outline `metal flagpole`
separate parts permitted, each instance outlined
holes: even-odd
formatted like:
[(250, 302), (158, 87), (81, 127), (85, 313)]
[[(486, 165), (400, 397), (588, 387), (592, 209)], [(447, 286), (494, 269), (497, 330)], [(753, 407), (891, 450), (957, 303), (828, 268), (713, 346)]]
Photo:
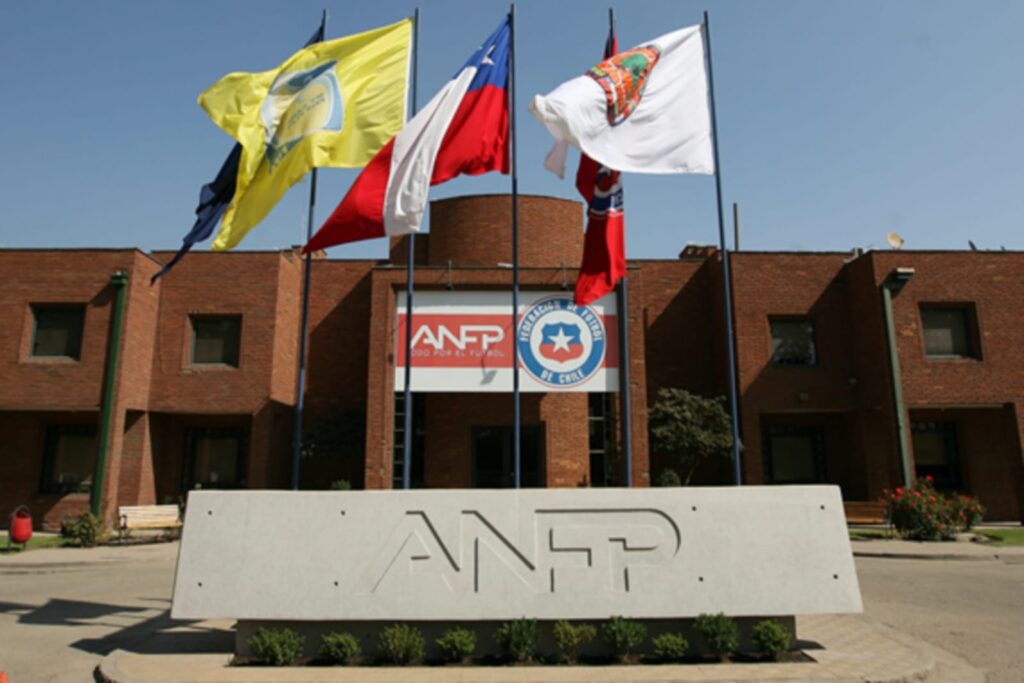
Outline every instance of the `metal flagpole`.
[[(621, 431), (622, 437), (625, 466), (625, 484), (628, 488), (633, 486), (632, 456), (632, 436), (631, 391), (628, 339), (628, 271), (620, 280), (617, 293), (618, 297), (619, 369), (620, 397), (622, 427)], [(614, 9), (609, 7), (609, 21), (610, 35), (615, 41), (616, 30)], [(606, 59), (612, 55), (605, 54)]]
[[(301, 443), (303, 426), (305, 371), (308, 330), (309, 304), (311, 273), (311, 253), (306, 253), (304, 261), (304, 272), (299, 349), (295, 420), (293, 435), (293, 444), (291, 482), (293, 491), (299, 489)], [(311, 241), (316, 197), (317, 170), (314, 166), (311, 173), (310, 193), (308, 207), (307, 230), (306, 242)], [(323, 9), (320, 33), (321, 42), (325, 38), (328, 13)]]
[[(412, 324), (414, 281), (415, 233), (409, 233), (407, 241), (408, 248), (407, 259), (405, 361), (404, 386), (403, 468), (402, 479), (403, 489), (411, 489), (412, 438), (413, 422), (413, 402), (411, 386)], [(414, 16), (413, 37), (411, 98), (412, 102), (410, 117), (415, 114), (417, 106), (418, 38), (420, 11), (417, 6)]]
[(514, 484), (516, 489), (521, 488), (521, 416), (519, 370), (519, 359), (517, 342), (519, 278), (518, 245), (518, 193), (516, 147), (515, 86), (515, 28), (516, 6), (512, 2), (510, 12), (509, 86), (510, 150), (512, 208), (512, 250), (513, 272), (512, 321), (512, 344), (514, 411), (513, 438)]
[(721, 185), (721, 168), (719, 158), (718, 130), (715, 105), (709, 20), (709, 13), (705, 10), (703, 26), (707, 61), (709, 102), (711, 118), (717, 204), (720, 247), (722, 258), (723, 285), (725, 304), (725, 314), (727, 333), (727, 346), (731, 419), (732, 425), (734, 472), (736, 486), (742, 485), (742, 469), (740, 455), (738, 396), (733, 319), (733, 309), (729, 253), (726, 242), (724, 214)]

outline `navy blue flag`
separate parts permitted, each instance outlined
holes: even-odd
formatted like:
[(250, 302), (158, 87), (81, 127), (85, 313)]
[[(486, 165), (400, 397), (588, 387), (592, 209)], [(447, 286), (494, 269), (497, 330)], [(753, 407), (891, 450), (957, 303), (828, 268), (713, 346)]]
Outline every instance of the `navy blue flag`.
[[(151, 279), (151, 285), (164, 275), (187, 254), (196, 243), (209, 239), (235, 194), (238, 169), (242, 148), (240, 144), (236, 143), (213, 181), (203, 186), (201, 190), (199, 203), (196, 209), (196, 220), (191, 230), (183, 239), (183, 244), (175, 256), (157, 273)], [(325, 30), (326, 12), (320, 25), (304, 47), (323, 41)]]

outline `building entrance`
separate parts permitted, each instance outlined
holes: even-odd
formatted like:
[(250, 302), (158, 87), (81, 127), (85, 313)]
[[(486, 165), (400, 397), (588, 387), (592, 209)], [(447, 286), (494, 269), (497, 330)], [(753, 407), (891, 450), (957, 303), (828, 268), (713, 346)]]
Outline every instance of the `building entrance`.
[[(472, 428), (473, 484), (475, 488), (510, 488), (514, 486), (513, 428), (509, 426), (487, 426)], [(521, 427), (521, 483), (523, 487), (545, 487), (544, 464), (544, 429), (542, 425), (534, 425)]]

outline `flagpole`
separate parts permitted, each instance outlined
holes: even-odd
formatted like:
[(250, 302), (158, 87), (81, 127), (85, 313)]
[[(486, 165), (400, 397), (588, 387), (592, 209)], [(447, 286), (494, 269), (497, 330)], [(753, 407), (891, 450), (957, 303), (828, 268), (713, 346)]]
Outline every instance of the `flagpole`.
[[(621, 429), (625, 467), (625, 487), (633, 487), (632, 448), (631, 391), (628, 339), (628, 273), (624, 273), (620, 280), (617, 292), (618, 308), (619, 362), (619, 379), (621, 414), (622, 425)], [(610, 35), (614, 41), (616, 30), (614, 9), (609, 7), (609, 25)]]
[(727, 334), (727, 347), (732, 435), (733, 440), (732, 449), (735, 485), (742, 486), (742, 468), (740, 456), (739, 419), (737, 377), (735, 354), (735, 336), (733, 322), (733, 306), (731, 286), (730, 259), (725, 236), (725, 223), (721, 184), (721, 168), (719, 158), (718, 129), (715, 104), (709, 19), (709, 14), (705, 10), (703, 26), (707, 61), (709, 102), (711, 118), (717, 204), (720, 247), (722, 258), (722, 265), (725, 315)]
[[(309, 305), (311, 274), (311, 253), (306, 253), (304, 261), (302, 308), (301, 314), (295, 420), (293, 435), (291, 482), (293, 491), (299, 489), (301, 445), (304, 409), (305, 372), (308, 330)], [(308, 204), (307, 229), (306, 243), (311, 240), (316, 196), (317, 170), (314, 166), (311, 173), (310, 193)], [(321, 42), (325, 38), (328, 14), (326, 9), (323, 9), (320, 33)]]
[[(403, 405), (404, 410), (403, 441), (403, 460), (402, 487), (407, 490), (411, 488), (412, 440), (413, 420), (413, 402), (411, 386), (412, 326), (414, 282), (415, 233), (409, 233), (407, 240), (407, 264), (405, 350), (404, 394)], [(418, 6), (415, 10), (413, 25), (413, 40), (411, 94), (412, 105), (409, 118), (416, 113), (417, 101), (418, 41), (418, 32), (420, 17), (420, 11)]]
[(519, 285), (518, 234), (518, 191), (516, 145), (515, 86), (515, 29), (516, 7), (512, 2), (510, 12), (509, 88), (510, 150), (512, 208), (512, 251), (513, 273), (512, 318), (512, 344), (514, 411), (513, 438), (514, 484), (516, 489), (521, 488), (521, 417), (519, 361), (517, 340)]

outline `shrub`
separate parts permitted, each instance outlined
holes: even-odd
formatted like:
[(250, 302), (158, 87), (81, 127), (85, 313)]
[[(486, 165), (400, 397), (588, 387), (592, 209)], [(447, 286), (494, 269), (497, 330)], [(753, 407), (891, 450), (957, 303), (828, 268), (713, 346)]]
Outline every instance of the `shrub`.
[(686, 655), (689, 649), (689, 641), (680, 633), (667, 633), (655, 637), (652, 641), (654, 654), (660, 659), (666, 661), (678, 661), (683, 659)]
[(711, 398), (700, 396), (677, 388), (663, 388), (658, 391), (656, 402), (650, 406), (648, 421), (650, 452), (668, 457), (684, 485), (689, 485), (696, 470), (705, 461), (718, 458), (731, 458), (732, 438), (731, 421), (724, 397)]
[(396, 664), (403, 665), (423, 659), (425, 652), (425, 641), (419, 629), (403, 623), (386, 627), (381, 633), (379, 639), (379, 649), (381, 656), (385, 661)]
[(734, 651), (738, 646), (738, 628), (734, 620), (721, 613), (713, 615), (709, 614), (701, 614), (695, 620), (694, 625), (697, 631), (701, 636), (707, 649), (721, 658)]
[(655, 485), (659, 487), (677, 487), (683, 485), (678, 473), (674, 469), (666, 468), (660, 472), (656, 480)]
[(575, 625), (565, 620), (560, 620), (553, 625), (555, 641), (563, 661), (570, 664), (578, 662), (580, 652), (585, 645), (593, 640), (597, 634), (597, 628), (591, 624), (579, 624)]
[(887, 505), (886, 515), (889, 522), (904, 538), (923, 541), (954, 540), (959, 529), (968, 530), (984, 516), (984, 508), (976, 498), (970, 496), (950, 497), (935, 491), (932, 476), (917, 479), (910, 487), (898, 487), (891, 491), (887, 489), (883, 491), (883, 498)]
[(969, 495), (950, 496), (950, 505), (954, 520), (964, 531), (969, 531), (982, 521), (985, 513), (985, 508), (977, 498)]
[(605, 642), (614, 655), (621, 661), (642, 644), (646, 636), (646, 627), (640, 622), (618, 616), (614, 616), (602, 625), (602, 635)]
[(790, 644), (790, 634), (783, 626), (772, 620), (764, 620), (759, 622), (754, 626), (752, 636), (753, 643), (757, 650), (767, 654), (774, 660), (778, 660), (781, 655), (789, 650)]
[(526, 619), (522, 619), (501, 623), (495, 635), (496, 640), (506, 658), (518, 662), (531, 661), (537, 637), (537, 625), (536, 620)]
[(346, 664), (351, 660), (360, 656), (361, 650), (358, 640), (352, 634), (345, 632), (338, 633), (328, 633), (322, 636), (320, 656), (334, 664)]
[(305, 638), (289, 628), (277, 629), (260, 628), (247, 642), (255, 658), (273, 666), (286, 666), (302, 654)]
[(456, 627), (447, 630), (435, 641), (446, 661), (451, 662), (461, 662), (465, 660), (476, 650), (476, 637), (473, 631), (465, 628)]
[(339, 479), (331, 482), (330, 486), (330, 490), (335, 491), (348, 491), (352, 489), (352, 486), (350, 481), (346, 479)]
[(85, 513), (79, 516), (64, 519), (61, 524), (60, 534), (63, 538), (74, 542), (83, 547), (95, 547), (103, 537), (105, 530), (102, 521), (96, 516), (90, 513)]

